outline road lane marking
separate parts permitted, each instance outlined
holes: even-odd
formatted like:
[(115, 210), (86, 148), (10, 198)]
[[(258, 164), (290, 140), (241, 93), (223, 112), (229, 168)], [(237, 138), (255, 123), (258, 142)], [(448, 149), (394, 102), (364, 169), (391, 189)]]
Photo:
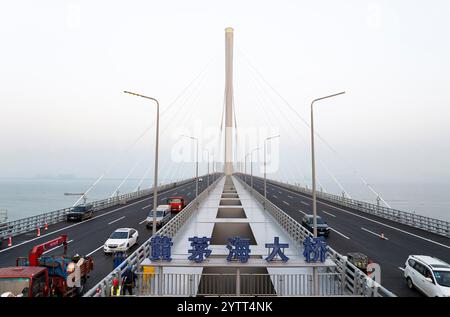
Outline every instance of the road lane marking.
[(149, 208), (153, 207), (151, 206), (153, 205), (150, 205), (142, 207), (142, 210)]
[(390, 240), (386, 237), (382, 237), (381, 235), (369, 230), (365, 228), (361, 227), (361, 229), (372, 234), (381, 238), (385, 240)]
[(139, 223), (139, 225), (143, 224), (147, 219), (145, 219)]
[(191, 192), (187, 193), (187, 196), (190, 196), (191, 194)]
[(289, 198), (292, 199), (295, 197), (288, 195)]
[(290, 205), (288, 202), (284, 201), (282, 202), (288, 205)]
[(309, 204), (305, 202), (301, 201), (301, 203), (307, 206), (309, 206)]
[(275, 198), (277, 198), (279, 197), (275, 195), (271, 195)]
[(105, 246), (103, 245), (101, 245), (101, 246), (91, 252), (86, 255), (86, 256), (90, 256), (91, 255), (99, 250)]
[[(90, 221), (92, 221), (95, 219), (100, 218), (120, 210), (130, 207), (147, 200), (149, 199), (153, 199), (153, 197), (151, 196), (126, 205), (112, 210), (103, 214), (90, 218), (84, 221), (73, 224), (56, 230), (42, 235), (22, 242), (7, 248), (0, 250), (0, 253), (13, 249), (33, 241), (46, 237), (50, 235), (70, 228), (81, 225)], [(177, 188), (178, 189), (187, 185), (189, 183), (185, 184), (184, 184)], [(176, 188), (168, 190), (165, 192), (170, 192), (174, 190)]]
[(322, 212), (331, 216), (335, 218), (336, 216), (333, 214), (327, 212), (323, 210), (322, 211)]
[(125, 216), (123, 216), (119, 218), (108, 223), (108, 225), (110, 225), (127, 217)]
[[(42, 253), (45, 254), (46, 254), (50, 252), (63, 246), (64, 245), (61, 245), (57, 246)], [(73, 243), (73, 240), (69, 240), (68, 242), (67, 240), (67, 244), (71, 243), (72, 241)]]
[(330, 230), (334, 231), (336, 233), (349, 240), (351, 239), (347, 236), (338, 231), (331, 227), (330, 226)]
[(306, 215), (308, 214), (301, 210), (297, 210), (300, 212), (304, 214), (305, 215)]
[[(405, 230), (394, 227), (390, 225), (388, 225), (379, 221), (374, 220), (364, 216), (359, 215), (354, 213), (321, 201), (320, 203), (330, 207), (337, 210), (347, 213), (366, 220), (370, 221), (389, 228), (406, 234), (423, 240), (443, 247), (449, 249), (450, 249), (450, 246), (433, 240), (428, 238), (423, 237), (419, 235), (409, 232)], [(310, 200), (312, 200), (312, 198), (307, 197), (301, 194), (296, 193), (285, 189), (285, 190), (290, 192), (294, 194)], [(273, 184), (272, 184), (272, 186), (278, 186)]]

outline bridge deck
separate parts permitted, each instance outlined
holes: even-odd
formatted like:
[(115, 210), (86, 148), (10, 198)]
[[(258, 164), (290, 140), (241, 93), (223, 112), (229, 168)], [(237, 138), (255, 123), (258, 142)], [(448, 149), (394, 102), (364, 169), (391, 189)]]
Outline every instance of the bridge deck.
[[(147, 217), (153, 202), (152, 198), (153, 194), (148, 196), (134, 201), (130, 201), (125, 205), (112, 207), (96, 212), (93, 218), (79, 223), (71, 223), (63, 222), (49, 226), (48, 232), (41, 229), (41, 236), (36, 238), (36, 232), (32, 232), (18, 236), (13, 238), (13, 246), (9, 248), (4, 244), (0, 252), (0, 267), (15, 266), (16, 257), (26, 256), (33, 246), (54, 238), (62, 234), (67, 234), (70, 242), (68, 245), (68, 254), (92, 255), (94, 262), (94, 268), (86, 285), (86, 290), (92, 287), (113, 270), (113, 258), (109, 255), (103, 254), (103, 245), (111, 233), (118, 228), (125, 227), (131, 227), (137, 229), (139, 233), (139, 240), (142, 242), (148, 239), (151, 235), (151, 230), (147, 230), (143, 221)], [(158, 200), (159, 204), (164, 203), (167, 197), (173, 195), (182, 195), (186, 197), (188, 204), (195, 196), (195, 180), (172, 189), (163, 191), (158, 196)], [(199, 183), (199, 192), (203, 191), (206, 187), (206, 178), (204, 181)], [(62, 249), (58, 248), (47, 253), (49, 255), (62, 253)], [(138, 246), (134, 246), (131, 251), (135, 250)]]
[[(450, 263), (450, 239), (439, 235), (392, 221), (335, 204), (323, 201), (318, 201), (317, 206), (318, 213), (329, 225), (332, 231), (327, 241), (336, 250), (344, 255), (350, 252), (362, 252), (381, 266), (381, 284), (385, 287), (399, 296), (420, 296), (418, 292), (409, 290), (406, 286), (402, 269), (408, 256), (412, 254), (422, 254), (434, 256)], [(284, 188), (268, 181), (267, 186), (267, 198), (299, 223), (305, 214), (312, 214), (312, 199), (309, 195)], [(255, 190), (264, 195), (264, 186), (263, 179), (254, 176), (253, 181)], [(382, 240), (379, 236), (382, 232), (388, 240)], [(248, 175), (246, 183), (250, 184), (250, 176)]]

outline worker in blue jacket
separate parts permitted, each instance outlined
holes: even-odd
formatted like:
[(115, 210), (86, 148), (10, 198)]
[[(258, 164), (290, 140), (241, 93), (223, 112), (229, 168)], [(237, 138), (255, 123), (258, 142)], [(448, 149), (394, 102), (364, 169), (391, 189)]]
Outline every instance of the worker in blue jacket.
[(124, 287), (123, 289), (124, 295), (128, 295), (126, 294), (129, 293), (129, 295), (133, 295), (133, 290), (136, 284), (137, 276), (134, 272), (131, 265), (128, 265), (126, 270), (123, 274), (123, 283)]

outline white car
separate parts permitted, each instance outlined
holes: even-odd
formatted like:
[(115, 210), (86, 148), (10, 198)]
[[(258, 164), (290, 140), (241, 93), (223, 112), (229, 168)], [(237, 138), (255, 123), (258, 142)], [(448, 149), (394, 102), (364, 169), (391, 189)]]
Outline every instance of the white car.
[(450, 265), (442, 260), (430, 256), (418, 255), (410, 255), (405, 264), (404, 274), (408, 287), (411, 289), (415, 288), (427, 296), (432, 297), (450, 297)]
[(112, 233), (109, 238), (104, 245), (104, 254), (110, 253), (119, 252), (126, 252), (137, 243), (138, 239), (138, 231), (132, 228), (119, 228)]
[[(156, 216), (156, 228), (161, 227), (165, 225), (171, 218), (171, 209), (170, 205), (160, 205), (157, 207)], [(147, 218), (146, 219), (146, 227), (149, 229), (153, 227), (153, 210), (151, 210)]]

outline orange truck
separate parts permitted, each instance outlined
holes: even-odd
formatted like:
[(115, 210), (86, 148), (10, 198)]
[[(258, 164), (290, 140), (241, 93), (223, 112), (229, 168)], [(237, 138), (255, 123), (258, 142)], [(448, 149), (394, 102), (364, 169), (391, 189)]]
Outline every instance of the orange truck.
[[(41, 297), (54, 296), (69, 297), (82, 295), (84, 288), (84, 284), (89, 276), (89, 272), (93, 270), (93, 261), (91, 257), (82, 257), (77, 255), (73, 257), (66, 256), (67, 248), (67, 235), (63, 235), (52, 240), (36, 246), (30, 252), (28, 258), (21, 257), (16, 260), (16, 266), (12, 267), (0, 268), (0, 294), (6, 294), (4, 296), (29, 297)], [(44, 252), (52, 249), (61, 245), (64, 245), (64, 255), (52, 256), (43, 256)]]

